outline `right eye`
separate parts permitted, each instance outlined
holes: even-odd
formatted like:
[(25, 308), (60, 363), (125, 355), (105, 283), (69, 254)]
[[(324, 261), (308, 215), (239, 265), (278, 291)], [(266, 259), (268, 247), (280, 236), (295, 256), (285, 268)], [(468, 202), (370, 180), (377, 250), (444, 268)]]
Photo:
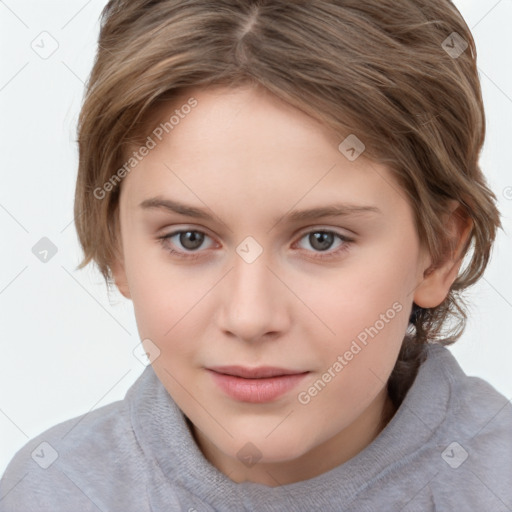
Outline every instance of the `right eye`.
[[(171, 254), (181, 258), (186, 258), (195, 259), (199, 257), (198, 250), (201, 246), (206, 238), (211, 238), (203, 232), (197, 230), (187, 229), (175, 231), (157, 238), (165, 250)], [(176, 246), (181, 246), (182, 249), (176, 250)]]

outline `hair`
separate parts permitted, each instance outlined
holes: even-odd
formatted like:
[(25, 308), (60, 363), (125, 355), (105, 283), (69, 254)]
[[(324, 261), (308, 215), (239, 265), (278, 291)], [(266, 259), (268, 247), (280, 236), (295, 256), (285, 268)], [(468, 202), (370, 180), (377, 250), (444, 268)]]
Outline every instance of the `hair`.
[[(160, 106), (192, 88), (213, 86), (238, 87), (247, 84), (260, 86), (319, 121), (343, 139), (349, 134), (356, 135), (365, 145), (364, 157), (389, 166), (413, 209), (417, 231), (436, 264), (442, 261), (451, 243), (443, 218), (449, 211), (450, 199), (460, 203), (464, 217), (472, 221), (470, 236), (462, 252), (467, 264), (461, 269), (445, 300), (437, 307), (426, 309), (413, 305), (410, 322), (395, 366), (388, 382), (389, 394), (396, 406), (400, 404), (415, 377), (428, 343), (452, 344), (463, 332), (467, 317), (461, 292), (480, 278), (488, 263), (497, 229), (502, 227), (494, 193), (489, 189), (478, 162), (485, 135), (485, 117), (476, 61), (476, 46), (469, 28), (450, 0), (150, 0), (110, 0), (102, 12), (99, 42), (94, 65), (88, 80), (78, 126), (79, 163), (74, 210), (76, 229), (85, 256), (77, 269), (94, 260), (109, 287), (113, 280), (111, 265), (119, 253), (119, 197), (121, 185), (110, 187), (104, 198), (94, 192), (112, 179)], [(449, 54), (456, 42), (463, 53)]]

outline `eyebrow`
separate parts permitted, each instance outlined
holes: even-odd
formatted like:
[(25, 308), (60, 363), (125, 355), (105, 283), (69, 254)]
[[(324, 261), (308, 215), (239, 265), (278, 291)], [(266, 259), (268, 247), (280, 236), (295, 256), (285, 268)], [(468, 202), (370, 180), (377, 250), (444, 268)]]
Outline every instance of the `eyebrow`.
[[(277, 216), (273, 219), (274, 223), (280, 223), (283, 219), (291, 222), (309, 220), (325, 217), (339, 217), (353, 215), (358, 215), (371, 213), (382, 214), (381, 210), (375, 206), (367, 205), (343, 204), (333, 204), (331, 205), (301, 210), (293, 210), (286, 214)], [(145, 210), (156, 209), (160, 209), (190, 217), (206, 220), (213, 220), (214, 216), (208, 213), (208, 209), (199, 208), (184, 204), (177, 201), (160, 197), (155, 197), (144, 200), (138, 206)]]

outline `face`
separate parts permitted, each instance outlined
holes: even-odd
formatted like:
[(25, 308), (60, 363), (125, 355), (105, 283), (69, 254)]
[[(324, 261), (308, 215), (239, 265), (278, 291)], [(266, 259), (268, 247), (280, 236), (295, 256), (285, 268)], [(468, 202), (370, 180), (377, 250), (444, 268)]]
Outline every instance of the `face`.
[[(351, 162), (338, 147), (343, 140), (327, 131), (319, 122), (258, 89), (246, 87), (230, 90), (218, 87), (192, 90), (159, 113), (165, 123), (178, 108), (179, 120), (169, 132), (147, 132), (156, 144), (124, 178), (120, 200), (122, 258), (113, 270), (120, 292), (132, 300), (140, 337), (160, 352), (152, 363), (156, 374), (193, 426), (193, 433), (206, 458), (235, 481), (247, 480), (274, 485), (312, 477), (342, 463), (369, 444), (382, 429), (381, 418), (389, 403), (386, 386), (406, 330), (413, 299), (420, 303), (419, 286), (430, 261), (422, 249), (414, 225), (413, 212), (389, 169), (366, 159), (364, 153)], [(197, 102), (193, 108), (183, 108), (191, 97)]]

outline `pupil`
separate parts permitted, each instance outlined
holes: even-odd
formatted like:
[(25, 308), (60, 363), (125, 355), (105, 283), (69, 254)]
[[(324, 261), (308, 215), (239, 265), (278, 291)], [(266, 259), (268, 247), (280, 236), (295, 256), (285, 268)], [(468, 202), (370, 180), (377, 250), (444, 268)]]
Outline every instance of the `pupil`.
[(191, 250), (196, 249), (201, 246), (204, 239), (204, 235), (200, 233), (193, 231), (188, 231), (180, 234), (180, 243), (186, 248)]
[(329, 233), (314, 233), (310, 235), (310, 242), (312, 246), (316, 249), (322, 251), (329, 249), (333, 242), (332, 237), (333, 239), (333, 234)]

